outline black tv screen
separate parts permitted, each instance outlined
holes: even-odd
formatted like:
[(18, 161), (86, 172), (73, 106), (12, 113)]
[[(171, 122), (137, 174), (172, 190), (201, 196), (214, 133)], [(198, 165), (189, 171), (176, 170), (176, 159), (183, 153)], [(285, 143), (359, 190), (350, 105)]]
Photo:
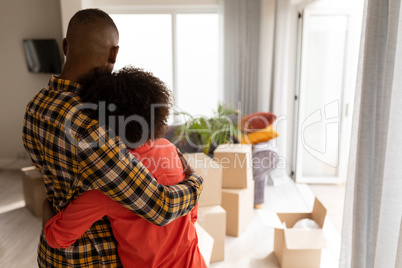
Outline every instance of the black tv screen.
[(26, 58), (28, 68), (30, 72), (39, 73), (60, 74), (61, 70), (61, 63), (59, 51), (57, 43), (55, 39), (24, 39), (23, 41)]

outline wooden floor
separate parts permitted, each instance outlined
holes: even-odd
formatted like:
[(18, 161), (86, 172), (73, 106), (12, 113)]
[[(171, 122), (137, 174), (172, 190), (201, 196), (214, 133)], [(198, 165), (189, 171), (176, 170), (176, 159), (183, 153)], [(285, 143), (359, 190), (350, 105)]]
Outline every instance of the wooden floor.
[(328, 209), (327, 213), (329, 218), (334, 225), (337, 231), (341, 234), (342, 225), (343, 213), (345, 190), (345, 185), (343, 184), (338, 185), (320, 184), (315, 184), (313, 185), (309, 185), (309, 187), (315, 196), (320, 199), (323, 203)]
[[(23, 200), (21, 176), (19, 172), (13, 171), (0, 171), (0, 267), (36, 267), (36, 251), (41, 225), (41, 219), (34, 217), (26, 208)], [(275, 186), (266, 186), (266, 201), (262, 210), (281, 212), (300, 211), (311, 211), (314, 195), (318, 196), (327, 208), (328, 214), (324, 230), (327, 237), (328, 247), (323, 251), (322, 268), (338, 267), (338, 260), (340, 245), (340, 230), (343, 205), (343, 187), (335, 185), (315, 186), (310, 187), (304, 184), (296, 184), (288, 178), (284, 178), (282, 181), (276, 182)], [(225, 261), (211, 264), (210, 268), (237, 268), (257, 268), (261, 267), (280, 268), (273, 251), (273, 229), (263, 225), (258, 210), (254, 210), (253, 220), (244, 233), (238, 238), (227, 236), (225, 242)]]
[(37, 267), (36, 262), (36, 250), (39, 238), (41, 227), (41, 219), (34, 217), (31, 213), (25, 206), (23, 199), (21, 173), (13, 171), (0, 171), (0, 258), (0, 267), (15, 268), (28, 267)]

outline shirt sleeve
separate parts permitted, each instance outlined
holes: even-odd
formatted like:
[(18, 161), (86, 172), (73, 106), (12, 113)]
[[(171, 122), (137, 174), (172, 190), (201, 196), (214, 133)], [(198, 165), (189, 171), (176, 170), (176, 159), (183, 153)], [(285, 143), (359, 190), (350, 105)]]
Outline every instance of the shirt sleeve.
[(44, 229), (46, 239), (50, 247), (55, 248), (65, 248), (70, 246), (90, 228), (93, 223), (104, 217), (107, 213), (107, 196), (98, 191), (88, 191), (69, 203), (67, 207), (62, 210), (47, 222)]
[(78, 146), (78, 163), (82, 180), (93, 189), (97, 189), (103, 193), (146, 220), (159, 226), (163, 226), (184, 215), (190, 212), (197, 203), (202, 190), (203, 179), (195, 174), (189, 176), (179, 184), (171, 186), (165, 186), (158, 183), (140, 161), (131, 155), (129, 151), (122, 141), (117, 137), (112, 138), (101, 128), (99, 127), (89, 132), (85, 138), (79, 141)]

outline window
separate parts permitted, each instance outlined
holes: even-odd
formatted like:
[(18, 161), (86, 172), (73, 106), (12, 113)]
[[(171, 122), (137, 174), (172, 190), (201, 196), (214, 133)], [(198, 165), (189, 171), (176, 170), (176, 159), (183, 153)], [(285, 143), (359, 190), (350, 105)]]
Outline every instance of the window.
[(158, 14), (140, 15), (121, 14), (117, 15), (111, 15), (120, 32), (119, 43), (120, 47), (118, 57), (115, 66), (115, 71), (127, 65), (132, 65), (152, 72), (156, 76), (166, 83), (168, 87), (172, 89), (173, 84), (172, 67), (172, 35), (171, 16), (167, 14)]
[(165, 82), (173, 92), (174, 97), (175, 109), (187, 112), (193, 115), (212, 115), (213, 110), (217, 109), (220, 94), (219, 81), (219, 27), (218, 14), (205, 13), (201, 14), (184, 14), (168, 13), (166, 14), (110, 14), (120, 31), (120, 39), (119, 43), (120, 49), (115, 68), (117, 70), (127, 65), (139, 67), (151, 72)]

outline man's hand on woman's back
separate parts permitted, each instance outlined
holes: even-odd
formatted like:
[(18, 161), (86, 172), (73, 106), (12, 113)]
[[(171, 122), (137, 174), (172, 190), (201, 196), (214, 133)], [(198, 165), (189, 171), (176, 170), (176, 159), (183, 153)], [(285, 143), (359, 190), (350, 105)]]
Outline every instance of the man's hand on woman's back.
[(181, 153), (179, 149), (177, 149), (177, 152), (180, 159), (182, 163), (183, 167), (183, 172), (186, 176), (190, 176), (188, 175), (195, 173), (194, 169), (191, 166), (184, 157), (182, 153)]
[(52, 206), (48, 200), (47, 197), (43, 202), (43, 211), (42, 224), (42, 228), (44, 228), (44, 227), (49, 220), (57, 214), (53, 211), (53, 210)]

